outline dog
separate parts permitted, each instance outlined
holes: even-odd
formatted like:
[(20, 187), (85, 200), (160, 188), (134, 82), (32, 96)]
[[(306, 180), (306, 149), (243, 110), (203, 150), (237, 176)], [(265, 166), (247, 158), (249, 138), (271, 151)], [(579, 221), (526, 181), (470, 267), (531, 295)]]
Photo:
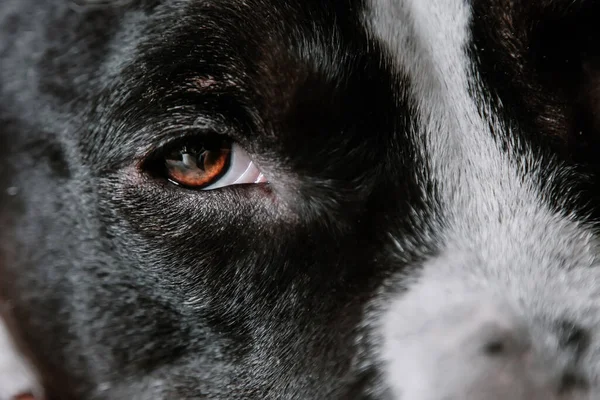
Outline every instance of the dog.
[(599, 152), (600, 148), (600, 4), (593, 0), (3, 0), (0, 4), (0, 302), (0, 400), (28, 392), (47, 399), (150, 399), (575, 400), (600, 398)]

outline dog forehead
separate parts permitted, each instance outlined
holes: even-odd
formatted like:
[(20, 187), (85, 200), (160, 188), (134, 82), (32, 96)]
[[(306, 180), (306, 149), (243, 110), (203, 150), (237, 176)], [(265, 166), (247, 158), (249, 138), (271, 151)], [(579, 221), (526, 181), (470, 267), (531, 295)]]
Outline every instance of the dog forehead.
[[(471, 10), (467, 2), (456, 0), (422, 1), (416, 0), (371, 0), (366, 13), (366, 23), (388, 50), (390, 61), (394, 68), (408, 77), (408, 88), (418, 122), (412, 137), (421, 149), (427, 149), (424, 157), (430, 165), (431, 173), (430, 179), (437, 183), (444, 204), (460, 203), (459, 209), (474, 207), (495, 207), (493, 196), (489, 196), (484, 192), (497, 190), (497, 184), (506, 189), (502, 191), (504, 195), (511, 195), (517, 173), (509, 158), (494, 139), (492, 133), (509, 136), (509, 129), (498, 121), (493, 111), (486, 106), (483, 94), (471, 88), (480, 86), (479, 78), (473, 70), (474, 64), (469, 53)], [(460, 192), (480, 193), (481, 204), (471, 197), (462, 199)], [(530, 195), (528, 188), (520, 187)]]
[[(465, 1), (453, 0), (427, 1), (411, 0), (371, 0), (365, 15), (366, 24), (387, 49), (392, 67), (407, 76), (409, 95), (412, 101), (418, 123), (413, 133), (413, 139), (421, 149), (427, 149), (423, 157), (427, 160), (431, 173), (428, 178), (437, 184), (442, 203), (447, 207), (454, 203), (462, 202), (460, 194), (470, 190), (485, 191), (486, 175), (497, 175), (493, 185), (499, 182), (512, 182), (512, 169), (492, 138), (489, 126), (495, 123), (491, 114), (484, 119), (475, 92), (469, 89), (473, 82), (472, 65), (467, 52), (469, 33), (470, 9)], [(458, 209), (464, 208), (464, 204), (459, 204)], [(499, 132), (505, 128), (498, 125)]]
[(440, 73), (446, 74), (451, 72), (451, 65), (457, 61), (456, 57), (460, 55), (461, 47), (465, 45), (469, 34), (469, 28), (470, 10), (467, 2), (459, 0), (367, 0), (365, 10), (365, 23), (388, 49), (394, 62), (399, 66), (412, 75), (422, 77)]

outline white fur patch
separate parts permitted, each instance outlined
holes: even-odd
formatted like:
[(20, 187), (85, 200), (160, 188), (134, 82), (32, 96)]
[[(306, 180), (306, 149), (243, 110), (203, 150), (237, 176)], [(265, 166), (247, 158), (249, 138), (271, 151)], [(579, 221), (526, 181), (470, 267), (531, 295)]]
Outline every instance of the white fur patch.
[[(537, 160), (528, 151), (515, 157), (500, 147), (490, 127), (507, 138), (509, 144), (516, 137), (489, 112), (482, 112), (468, 87), (477, 88), (479, 79), (465, 50), (470, 39), (469, 24), (472, 11), (465, 0), (370, 0), (370, 8), (364, 18), (371, 31), (387, 48), (394, 66), (408, 77), (410, 100), (416, 107), (419, 129), (411, 134), (431, 170), (431, 178), (437, 187), (443, 215), (439, 215), (439, 256), (419, 266), (421, 275), (408, 286), (408, 294), (402, 294), (393, 299), (379, 298), (364, 323), (378, 332), (380, 360), (384, 365), (386, 385), (398, 396), (411, 393), (407, 400), (444, 398), (443, 388), (432, 394), (428, 376), (406, 376), (418, 362), (438, 363), (435, 346), (426, 342), (427, 332), (419, 332), (424, 314), (412, 309), (425, 301), (433, 316), (446, 311), (449, 294), (459, 303), (470, 296), (491, 293), (514, 305), (527, 321), (540, 315), (550, 319), (571, 318), (584, 326), (600, 326), (600, 306), (596, 287), (588, 282), (600, 279), (600, 275), (591, 267), (597, 264), (597, 240), (594, 234), (575, 220), (569, 213), (559, 214), (551, 210), (535, 174), (543, 168), (553, 168), (553, 160)], [(421, 347), (402, 342), (412, 331)], [(600, 370), (597, 361), (588, 369), (598, 375)], [(405, 247), (401, 237), (397, 237), (399, 252)], [(555, 348), (557, 366), (562, 362)], [(408, 354), (397, 349), (413, 349)]]
[(31, 366), (19, 353), (2, 319), (0, 319), (0, 400), (11, 400), (20, 394), (31, 393), (37, 396), (37, 398), (41, 398), (41, 388)]

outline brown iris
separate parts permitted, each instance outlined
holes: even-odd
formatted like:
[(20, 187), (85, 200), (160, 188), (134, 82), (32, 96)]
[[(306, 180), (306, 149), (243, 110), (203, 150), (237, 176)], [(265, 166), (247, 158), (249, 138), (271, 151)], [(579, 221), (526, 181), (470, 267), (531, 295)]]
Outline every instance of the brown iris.
[(231, 148), (231, 144), (224, 141), (208, 141), (201, 143), (186, 144), (175, 148), (165, 156), (165, 166), (168, 179), (177, 184), (188, 187), (197, 188), (202, 188), (210, 185), (214, 183), (226, 173), (229, 167)]

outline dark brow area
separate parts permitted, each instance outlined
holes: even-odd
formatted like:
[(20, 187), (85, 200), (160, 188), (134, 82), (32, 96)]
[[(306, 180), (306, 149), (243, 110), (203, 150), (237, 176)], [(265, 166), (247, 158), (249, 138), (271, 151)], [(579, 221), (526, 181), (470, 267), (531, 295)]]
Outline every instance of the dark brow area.
[[(108, 170), (118, 168), (149, 146), (161, 143), (175, 130), (205, 129), (224, 132), (242, 144), (260, 146), (261, 140), (278, 141), (276, 125), (292, 124), (309, 132), (317, 130), (332, 132), (345, 130), (343, 112), (350, 107), (362, 107), (345, 99), (355, 80), (351, 75), (362, 76), (361, 80), (369, 80), (368, 71), (377, 64), (363, 55), (368, 47), (364, 33), (356, 40), (358, 23), (348, 16), (348, 20), (343, 20), (343, 14), (333, 12), (340, 4), (311, 2), (294, 5), (279, 3), (270, 9), (250, 7), (245, 8), (233, 2), (220, 4), (193, 3), (183, 11), (164, 9), (148, 18), (153, 21), (143, 33), (143, 41), (117, 35), (121, 40), (134, 42), (131, 56), (120, 61), (122, 70), (116, 79), (106, 84), (95, 108), (106, 111), (105, 115), (91, 114), (92, 119), (102, 119), (102, 124), (92, 125), (91, 134), (85, 140), (91, 143), (102, 143), (91, 156), (90, 163)], [(279, 24), (278, 14), (290, 13), (286, 24)], [(307, 120), (314, 120), (319, 126), (307, 126)], [(320, 18), (328, 21), (316, 25), (314, 20)], [(360, 99), (360, 86), (354, 94)], [(294, 122), (289, 119), (294, 111), (296, 115)]]

